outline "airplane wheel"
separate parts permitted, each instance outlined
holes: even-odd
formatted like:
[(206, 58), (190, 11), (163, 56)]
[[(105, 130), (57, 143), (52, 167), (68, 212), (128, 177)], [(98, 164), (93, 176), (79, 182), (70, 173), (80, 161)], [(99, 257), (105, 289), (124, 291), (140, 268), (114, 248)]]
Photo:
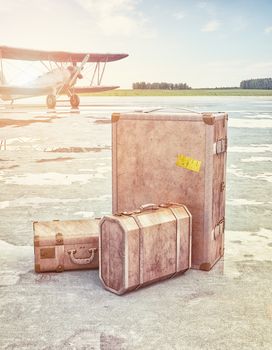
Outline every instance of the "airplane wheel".
[(78, 95), (74, 94), (70, 97), (70, 103), (73, 108), (77, 108), (78, 107), (80, 103), (80, 99)]
[(47, 107), (50, 109), (54, 109), (56, 105), (56, 99), (55, 95), (48, 95), (47, 97), (46, 104), (47, 102)]

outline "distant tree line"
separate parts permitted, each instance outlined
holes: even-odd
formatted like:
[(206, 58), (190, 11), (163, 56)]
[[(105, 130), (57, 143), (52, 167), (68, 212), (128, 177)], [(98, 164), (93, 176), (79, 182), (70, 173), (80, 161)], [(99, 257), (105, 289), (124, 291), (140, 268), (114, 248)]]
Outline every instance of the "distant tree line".
[(264, 78), (260, 79), (253, 79), (245, 80), (240, 83), (240, 88), (243, 89), (272, 89), (272, 78)]
[(136, 82), (132, 84), (133, 89), (155, 89), (174, 90), (183, 90), (190, 89), (192, 88), (185, 83), (176, 83), (158, 82), (148, 83), (150, 82)]
[[(239, 87), (235, 86), (231, 87), (227, 86), (229, 87), (221, 86), (223, 87), (216, 87), (213, 89), (217, 90), (215, 89), (222, 90), (228, 90), (239, 89)], [(206, 87), (205, 89), (207, 89)]]

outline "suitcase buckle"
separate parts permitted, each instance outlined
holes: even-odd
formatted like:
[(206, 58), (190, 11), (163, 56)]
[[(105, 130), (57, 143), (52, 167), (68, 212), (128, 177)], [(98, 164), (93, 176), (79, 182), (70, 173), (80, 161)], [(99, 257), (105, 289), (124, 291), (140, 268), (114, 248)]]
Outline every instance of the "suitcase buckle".
[(213, 235), (215, 240), (224, 233), (225, 229), (225, 218), (222, 218), (218, 223), (213, 230)]
[(227, 150), (227, 138), (223, 138), (218, 140), (217, 141), (215, 144), (215, 152), (217, 155), (223, 153), (225, 153)]
[(62, 233), (57, 233), (55, 237), (56, 237), (56, 245), (63, 245), (64, 244), (63, 237)]

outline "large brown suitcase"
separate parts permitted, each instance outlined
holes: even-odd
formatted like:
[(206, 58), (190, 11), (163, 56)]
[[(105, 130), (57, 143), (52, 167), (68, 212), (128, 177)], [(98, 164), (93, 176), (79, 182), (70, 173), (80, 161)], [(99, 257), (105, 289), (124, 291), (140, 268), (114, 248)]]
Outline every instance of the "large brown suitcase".
[(159, 207), (152, 205), (148, 205), (142, 206), (140, 210), (128, 213), (128, 212), (118, 215), (104, 217), (100, 223), (100, 278), (106, 289), (119, 295), (156, 281), (165, 279), (184, 272), (190, 267), (191, 255), (191, 215), (185, 206), (177, 204), (172, 205), (166, 204)]
[(99, 219), (95, 219), (91, 220), (80, 220), (58, 221), (60, 220), (35, 222), (33, 223), (34, 239), (35, 269), (36, 272), (45, 272), (50, 271), (61, 272), (65, 270), (90, 269), (98, 268), (99, 262), (99, 251), (98, 247), (99, 241)]
[(131, 210), (144, 202), (150, 202), (159, 203), (165, 200), (184, 203), (192, 213), (193, 221), (192, 244), (192, 267), (197, 269), (208, 270), (220, 259), (224, 252), (225, 202), (225, 186), (227, 135), (227, 121), (228, 117), (226, 113), (178, 113), (154, 112), (152, 113), (136, 113), (112, 114), (112, 120), (113, 180), (113, 212)]

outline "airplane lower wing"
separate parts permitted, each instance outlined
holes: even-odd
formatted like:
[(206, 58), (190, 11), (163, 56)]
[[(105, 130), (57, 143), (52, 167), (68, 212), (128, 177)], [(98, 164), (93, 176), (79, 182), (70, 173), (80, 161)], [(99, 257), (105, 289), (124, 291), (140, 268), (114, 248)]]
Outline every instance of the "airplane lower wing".
[[(54, 88), (50, 86), (44, 87), (28, 87), (12, 86), (8, 86), (2, 85), (0, 88), (0, 98), (4, 101), (11, 101), (22, 98), (38, 96), (55, 94)], [(85, 86), (81, 87), (74, 87), (71, 89), (62, 88), (59, 92), (60, 95), (66, 94), (69, 96), (72, 94), (82, 94), (100, 92), (111, 90), (118, 88), (119, 86)]]
[(35, 96), (51, 94), (53, 91), (52, 87), (41, 87), (43, 88), (35, 87), (28, 87), (10, 86), (0, 86), (0, 95), (3, 96), (15, 96), (19, 95), (26, 96)]
[[(31, 87), (9, 86), (2, 86), (4, 85), (0, 86), (0, 95), (11, 95), (9, 96), (17, 95), (34, 96), (43, 95), (47, 95), (53, 93), (53, 88), (51, 87)], [(88, 86), (86, 87), (75, 87), (71, 90), (75, 93), (86, 93), (101, 92), (115, 89), (120, 87), (118, 86)]]
[(90, 93), (101, 92), (111, 90), (118, 88), (120, 87), (118, 86), (89, 86), (85, 87), (74, 87), (72, 90), (73, 92), (78, 94), (85, 93)]

